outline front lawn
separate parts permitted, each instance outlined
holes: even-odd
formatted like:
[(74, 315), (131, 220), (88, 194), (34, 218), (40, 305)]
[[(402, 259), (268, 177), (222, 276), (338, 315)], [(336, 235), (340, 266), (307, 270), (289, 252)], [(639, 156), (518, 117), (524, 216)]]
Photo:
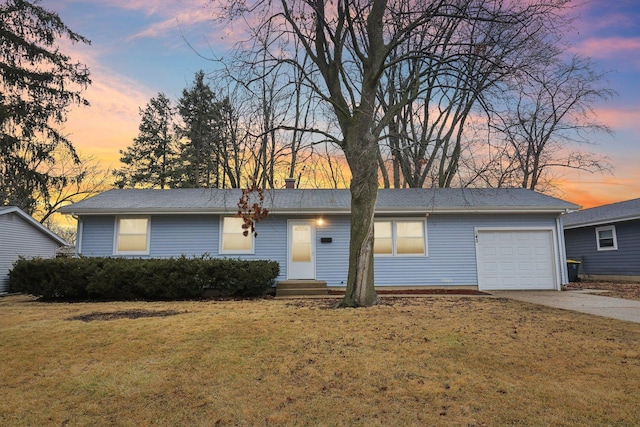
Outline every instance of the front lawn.
[(74, 426), (97, 425), (144, 426), (321, 425), (340, 426), (405, 425), (498, 426), (503, 425), (552, 426), (598, 425), (625, 426), (639, 425), (640, 375), (640, 325), (502, 299), (463, 296), (385, 297), (382, 305), (367, 309), (332, 309), (333, 299), (222, 301), (155, 303), (140, 302), (59, 304), (38, 302), (26, 296), (0, 297), (0, 374), (3, 392), (0, 401), (0, 426)]

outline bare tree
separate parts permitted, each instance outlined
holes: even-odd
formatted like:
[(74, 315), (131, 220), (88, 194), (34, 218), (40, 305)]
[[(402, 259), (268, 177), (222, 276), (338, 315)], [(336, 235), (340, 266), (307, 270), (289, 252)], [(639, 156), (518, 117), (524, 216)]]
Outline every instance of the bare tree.
[(87, 157), (80, 155), (77, 163), (75, 157), (63, 150), (55, 154), (56, 162), (45, 171), (53, 176), (65, 177), (61, 180), (55, 180), (49, 190), (47, 197), (40, 195), (41, 201), (32, 215), (48, 228), (61, 237), (71, 245), (75, 244), (77, 228), (74, 221), (68, 225), (69, 218), (57, 212), (61, 207), (87, 199), (109, 188), (112, 175), (110, 170), (101, 168), (98, 160), (91, 156)]
[(606, 158), (586, 151), (578, 146), (589, 144), (594, 133), (611, 133), (610, 129), (596, 119), (592, 106), (594, 101), (610, 98), (614, 93), (604, 85), (604, 74), (596, 73), (588, 60), (575, 56), (566, 62), (556, 56), (521, 75), (515, 88), (504, 100), (505, 110), (493, 116), (495, 120), (492, 125), (503, 145), (500, 149), (500, 155), (496, 158), (500, 173), (496, 175), (497, 181), (490, 183), (496, 186), (517, 186), (534, 190), (548, 188), (554, 171), (565, 169), (578, 169), (592, 172), (609, 170), (610, 166)]
[[(463, 27), (471, 22), (494, 22), (512, 31), (522, 30), (565, 4), (567, 0), (549, 0), (507, 4), (499, 0), (443, 0), (428, 2), (405, 0), (390, 1), (384, 0), (361, 1), (355, 0), (316, 0), (280, 1), (259, 0), (254, 3), (232, 2), (225, 12), (232, 16), (252, 14), (252, 20), (263, 21), (257, 28), (258, 32), (267, 25), (280, 32), (279, 40), (290, 42), (278, 46), (279, 50), (301, 47), (310, 61), (301, 63), (299, 55), (270, 52), (273, 68), (285, 64), (300, 71), (306, 87), (329, 106), (338, 127), (336, 132), (324, 135), (341, 148), (351, 173), (351, 223), (349, 268), (346, 294), (341, 306), (368, 306), (377, 303), (373, 273), (373, 219), (378, 186), (379, 144), (384, 131), (399, 113), (428, 88), (423, 82), (433, 64), (452, 63), (452, 58), (442, 54), (440, 47), (446, 40), (449, 28)], [(385, 73), (390, 67), (404, 63), (420, 65), (413, 74), (408, 74), (399, 90), (404, 96), (393, 98), (382, 110), (378, 97), (382, 87), (386, 85)], [(469, 41), (461, 39), (455, 42), (454, 57), (470, 56), (474, 53), (468, 49)], [(411, 49), (401, 49), (408, 44)]]
[[(456, 178), (464, 146), (470, 142), (466, 127), (474, 115), (488, 116), (493, 110), (493, 101), (516, 76), (553, 54), (556, 40), (554, 22), (565, 18), (541, 19), (545, 10), (539, 5), (541, 14), (521, 11), (521, 22), (501, 19), (452, 19), (446, 16), (440, 18), (438, 42), (433, 56), (416, 61), (397, 62), (385, 70), (385, 86), (381, 86), (379, 97), (383, 111), (405, 99), (409, 99), (389, 124), (381, 150), (380, 163), (386, 188), (393, 182), (393, 187), (450, 187)], [(411, 41), (401, 45), (391, 54), (395, 57), (405, 56), (415, 48)], [(414, 81), (422, 86), (417, 91), (405, 83), (412, 80), (413, 76), (422, 76)], [(385, 163), (390, 161), (391, 180)], [(492, 2), (478, 2), (489, 8)], [(429, 27), (422, 30), (428, 33)]]
[[(248, 156), (244, 166), (248, 182), (256, 182), (263, 188), (276, 188), (284, 183), (284, 178), (300, 176), (300, 168), (314, 155), (313, 144), (308, 129), (313, 127), (316, 120), (312, 97), (304, 85), (304, 77), (299, 69), (292, 68), (279, 59), (274, 59), (270, 51), (281, 52), (282, 40), (278, 39), (279, 34), (267, 22), (251, 39), (251, 46), (240, 49), (235, 56), (235, 61), (229, 62), (213, 57), (221, 68), (214, 73), (217, 80), (232, 88), (237, 105), (242, 103), (241, 120), (241, 128), (246, 132), (245, 151)], [(294, 49), (293, 54), (301, 54), (300, 62), (307, 61), (302, 50)]]
[(42, 223), (46, 222), (63, 206), (80, 201), (93, 196), (108, 187), (111, 175), (110, 171), (101, 169), (97, 160), (92, 157), (76, 157), (65, 150), (60, 150), (54, 154), (55, 162), (46, 168), (43, 173), (59, 178), (51, 181), (47, 194), (38, 194), (40, 201), (32, 215)]

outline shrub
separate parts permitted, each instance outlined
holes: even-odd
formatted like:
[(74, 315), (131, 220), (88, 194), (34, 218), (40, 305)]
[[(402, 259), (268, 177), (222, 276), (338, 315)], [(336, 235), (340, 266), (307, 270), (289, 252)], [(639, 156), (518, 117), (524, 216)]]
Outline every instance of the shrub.
[(10, 272), (10, 286), (12, 291), (28, 293), (46, 299), (83, 300), (129, 300), (133, 299), (156, 300), (187, 299), (201, 298), (207, 293), (225, 296), (240, 296), (245, 297), (262, 296), (269, 292), (279, 272), (279, 265), (275, 261), (180, 257), (167, 259), (87, 258), (72, 258), (17, 260)]

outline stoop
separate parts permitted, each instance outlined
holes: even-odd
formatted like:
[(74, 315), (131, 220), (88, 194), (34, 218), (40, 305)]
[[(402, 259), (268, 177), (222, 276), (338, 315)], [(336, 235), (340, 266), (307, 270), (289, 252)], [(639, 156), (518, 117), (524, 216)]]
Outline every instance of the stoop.
[(326, 281), (310, 280), (286, 280), (284, 281), (278, 281), (276, 289), (276, 297), (306, 296), (327, 295), (328, 293)]

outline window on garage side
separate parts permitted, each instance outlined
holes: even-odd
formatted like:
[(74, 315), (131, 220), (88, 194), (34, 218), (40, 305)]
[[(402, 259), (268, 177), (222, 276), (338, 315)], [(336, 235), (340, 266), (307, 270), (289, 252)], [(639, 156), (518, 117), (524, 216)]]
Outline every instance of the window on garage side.
[(149, 239), (150, 235), (149, 228), (150, 222), (148, 217), (118, 217), (116, 221), (116, 240), (114, 253), (121, 255), (140, 255), (149, 254)]
[(374, 255), (400, 256), (422, 256), (426, 255), (425, 223), (424, 220), (376, 220), (374, 224)]
[(253, 233), (247, 233), (246, 237), (244, 234), (245, 229), (243, 228), (244, 222), (242, 218), (238, 217), (223, 217), (221, 221), (222, 230), (221, 234), (220, 253), (227, 254), (242, 254), (253, 253), (254, 249), (254, 244)]
[(617, 239), (615, 226), (605, 226), (603, 227), (597, 227), (596, 232), (597, 248), (599, 251), (612, 250), (617, 250)]

